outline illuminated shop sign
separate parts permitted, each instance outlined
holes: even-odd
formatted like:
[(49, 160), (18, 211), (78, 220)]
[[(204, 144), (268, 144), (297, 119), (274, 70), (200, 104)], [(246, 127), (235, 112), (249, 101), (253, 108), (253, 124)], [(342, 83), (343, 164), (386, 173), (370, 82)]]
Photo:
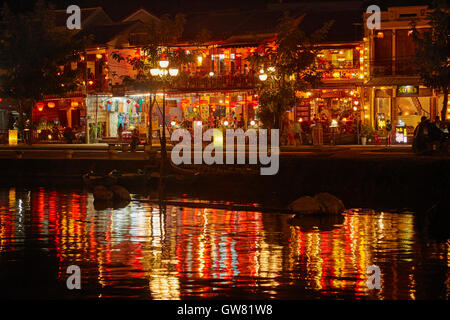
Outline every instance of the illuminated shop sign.
[(403, 96), (418, 95), (419, 93), (419, 87), (417, 86), (398, 86), (397, 89), (397, 96)]

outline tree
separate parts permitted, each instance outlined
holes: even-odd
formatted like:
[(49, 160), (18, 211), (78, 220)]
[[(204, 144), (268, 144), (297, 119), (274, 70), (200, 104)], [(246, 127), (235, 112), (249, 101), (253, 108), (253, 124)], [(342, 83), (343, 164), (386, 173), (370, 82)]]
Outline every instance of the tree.
[(26, 13), (18, 14), (11, 12), (5, 3), (1, 13), (0, 48), (0, 94), (8, 99), (17, 106), (20, 116), (20, 130), (23, 137), (24, 114), (32, 122), (32, 110), (36, 103), (43, 99), (45, 95), (61, 95), (76, 88), (79, 84), (77, 80), (78, 72), (70, 67), (70, 63), (79, 61), (79, 53), (83, 48), (83, 41), (72, 40), (72, 32), (65, 28), (57, 28), (55, 24), (54, 11), (42, 1), (38, 1), (32, 11)]
[[(171, 68), (176, 68), (180, 69), (183, 64), (195, 62), (196, 50), (192, 50), (188, 55), (185, 50), (181, 48), (172, 49), (171, 45), (177, 42), (181, 37), (184, 31), (185, 17), (183, 14), (178, 14), (173, 18), (169, 15), (165, 15), (159, 20), (154, 22), (147, 27), (147, 41), (140, 47), (140, 55), (123, 57), (119, 51), (113, 52), (113, 58), (119, 62), (124, 60), (133, 67), (137, 74), (135, 78), (127, 77), (123, 79), (123, 84), (128, 87), (140, 91), (149, 91), (154, 94), (150, 97), (149, 120), (151, 125), (153, 108), (156, 104), (156, 92), (163, 87), (170, 87), (181, 81), (185, 80), (187, 74), (180, 72), (179, 76), (174, 79), (165, 78), (155, 77), (151, 75), (151, 69), (159, 67), (158, 62), (162, 59), (168, 60)], [(150, 145), (152, 134), (152, 127), (150, 124), (149, 131)], [(165, 142), (162, 140), (162, 150), (165, 151)]]
[(434, 9), (427, 14), (427, 19), (432, 29), (422, 32), (417, 30), (415, 21), (412, 22), (413, 31), (412, 36), (415, 43), (415, 59), (419, 74), (421, 79), (426, 86), (441, 91), (444, 96), (443, 105), (441, 111), (441, 120), (445, 122), (447, 110), (450, 74), (449, 72), (450, 68), (449, 26), (449, 8), (445, 1), (434, 1)]
[(292, 19), (286, 13), (278, 27), (276, 39), (273, 43), (266, 44), (259, 47), (248, 59), (252, 67), (267, 75), (267, 80), (261, 83), (256, 89), (260, 99), (260, 106), (259, 116), (265, 126), (269, 128), (281, 128), (282, 115), (290, 108), (294, 106), (298, 101), (296, 91), (303, 91), (310, 87), (314, 88), (318, 86), (322, 77), (321, 73), (316, 70), (315, 63), (315, 59), (319, 50), (317, 43), (323, 40), (326, 36), (334, 21), (327, 22), (319, 29), (308, 36), (299, 28), (300, 19)]

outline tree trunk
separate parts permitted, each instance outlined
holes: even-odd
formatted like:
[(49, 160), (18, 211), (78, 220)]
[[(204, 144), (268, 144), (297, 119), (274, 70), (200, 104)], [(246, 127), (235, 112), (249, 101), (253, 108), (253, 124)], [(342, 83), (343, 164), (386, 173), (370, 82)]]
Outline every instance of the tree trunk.
[(441, 112), (441, 121), (446, 121), (446, 117), (448, 105), (448, 88), (445, 88), (443, 92), (444, 93), (444, 97), (443, 106)]
[(36, 103), (37, 102), (33, 101), (31, 103), (30, 113), (29, 114), (27, 113), (28, 118), (29, 116), (30, 122), (30, 126), (29, 131), (30, 129), (29, 138), (29, 145), (32, 145), (33, 143), (33, 130), (34, 126), (33, 121), (33, 108)]

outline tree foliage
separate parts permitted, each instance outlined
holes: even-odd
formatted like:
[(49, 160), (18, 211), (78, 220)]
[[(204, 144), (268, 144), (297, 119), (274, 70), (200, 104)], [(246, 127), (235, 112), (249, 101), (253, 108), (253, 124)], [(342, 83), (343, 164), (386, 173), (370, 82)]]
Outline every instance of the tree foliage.
[(32, 109), (36, 102), (41, 101), (45, 95), (62, 95), (68, 91), (74, 90), (79, 84), (77, 80), (77, 70), (73, 70), (70, 66), (71, 62), (79, 61), (79, 54), (84, 45), (84, 40), (72, 40), (72, 33), (66, 28), (57, 28), (55, 24), (54, 10), (42, 1), (38, 1), (32, 11), (18, 14), (12, 12), (5, 3), (1, 13), (0, 30), (0, 94), (8, 99), (19, 108), (19, 115), (25, 113), (31, 118)]
[(33, 11), (21, 14), (16, 14), (10, 11), (6, 5), (3, 7), (1, 19), (0, 44), (0, 66), (1, 72), (0, 79), (2, 94), (11, 99), (37, 101), (41, 100), (45, 94), (63, 94), (77, 87), (77, 71), (70, 68), (70, 63), (79, 61), (79, 52), (83, 49), (82, 42), (73, 40), (69, 29), (56, 27), (52, 9), (43, 2), (39, 0)]
[(321, 82), (322, 74), (316, 70), (315, 59), (319, 49), (317, 45), (320, 41), (324, 40), (334, 21), (327, 22), (319, 29), (308, 35), (299, 28), (300, 19), (295, 19), (285, 14), (278, 27), (277, 37), (275, 41), (261, 46), (248, 58), (251, 66), (256, 70), (261, 70), (268, 75), (268, 79), (257, 88), (260, 99), (260, 107), (259, 116), (267, 128), (280, 128), (282, 115), (290, 108), (292, 108), (298, 101), (295, 91), (303, 91), (309, 88), (316, 88)]
[(428, 13), (427, 18), (428, 22), (431, 27), (430, 30), (422, 31), (416, 28), (416, 22), (412, 22), (413, 31), (412, 36), (415, 43), (415, 59), (419, 74), (425, 85), (431, 88), (439, 90), (444, 94), (444, 101), (441, 113), (441, 118), (444, 122), (447, 110), (450, 73), (450, 65), (449, 20), (449, 8), (446, 1), (435, 1), (433, 10)]

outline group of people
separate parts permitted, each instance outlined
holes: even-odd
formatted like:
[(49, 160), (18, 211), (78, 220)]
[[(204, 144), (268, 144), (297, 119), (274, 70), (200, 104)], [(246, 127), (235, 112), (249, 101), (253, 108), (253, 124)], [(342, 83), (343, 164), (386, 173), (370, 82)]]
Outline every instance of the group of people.
[(290, 145), (295, 146), (303, 144), (302, 134), (303, 132), (302, 128), (299, 122), (295, 122), (291, 120), (286, 119), (284, 122), (283, 129), (282, 139), (281, 143), (285, 145)]
[(436, 116), (434, 122), (432, 122), (426, 117), (424, 115), (421, 119), (421, 121), (415, 129), (414, 131), (413, 152), (419, 153), (433, 150), (433, 145), (436, 145), (441, 151), (448, 147), (449, 133), (450, 129), (449, 127), (449, 123), (440, 120), (439, 116)]
[(181, 123), (181, 127), (188, 129), (192, 129), (192, 124), (201, 121), (202, 123), (202, 127), (207, 128), (220, 128), (222, 127), (238, 129), (245, 129), (245, 121), (241, 113), (240, 115), (236, 116), (231, 116), (224, 118), (220, 119), (219, 116), (210, 115), (207, 121), (202, 120), (199, 116), (191, 120), (184, 118)]

